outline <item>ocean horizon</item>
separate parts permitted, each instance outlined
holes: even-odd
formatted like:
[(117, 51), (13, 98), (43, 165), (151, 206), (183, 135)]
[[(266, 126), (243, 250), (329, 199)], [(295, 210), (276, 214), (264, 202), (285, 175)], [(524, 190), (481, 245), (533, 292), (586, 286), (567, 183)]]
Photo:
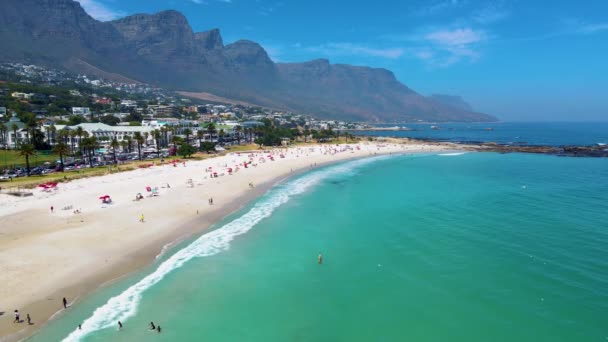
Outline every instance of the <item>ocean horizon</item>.
[(386, 131), (354, 131), (355, 134), (385, 137), (410, 138), (461, 143), (474, 143), (491, 142), (508, 145), (535, 145), (562, 146), (566, 145), (589, 146), (600, 144), (608, 144), (608, 121), (588, 122), (573, 122), (561, 121), (555, 122), (545, 121), (513, 122), (508, 121), (504, 122), (468, 123), (425, 123), (391, 124), (378, 125), (378, 127), (403, 127), (412, 130)]
[[(605, 222), (608, 218), (608, 170), (603, 159), (554, 157), (542, 155), (479, 153), (441, 153), (386, 156), (350, 161), (308, 172), (277, 185), (250, 205), (217, 223), (209, 232), (178, 245), (146, 268), (99, 290), (34, 335), (29, 341), (143, 341), (153, 337), (160, 340), (267, 341), (439, 340), (474, 341), (563, 341), (604, 340), (608, 334), (602, 319), (608, 312), (608, 284)], [(163, 328), (161, 335), (146, 329), (151, 321)], [(119, 332), (115, 321), (121, 320), (125, 327)], [(323, 265), (317, 263), (317, 255), (323, 254)]]

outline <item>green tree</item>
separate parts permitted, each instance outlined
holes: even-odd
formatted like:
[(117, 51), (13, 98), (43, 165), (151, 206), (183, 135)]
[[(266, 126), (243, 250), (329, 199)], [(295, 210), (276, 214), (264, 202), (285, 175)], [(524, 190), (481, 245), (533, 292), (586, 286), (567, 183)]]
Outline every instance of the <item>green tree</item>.
[(16, 150), (18, 146), (18, 137), (17, 132), (19, 128), (14, 122), (11, 126), (11, 130), (13, 131), (14, 143), (14, 149)]
[(26, 143), (28, 144), (22, 144), (20, 148), (19, 155), (25, 157), (27, 174), (29, 177), (30, 173), (30, 164), (29, 160), (30, 156), (36, 155), (36, 151), (33, 144)]
[(116, 149), (121, 146), (120, 145), (120, 144), (116, 138), (114, 137), (111, 142), (110, 145), (110, 146), (113, 150), (113, 154), (114, 164), (118, 164), (117, 163)]
[(224, 138), (225, 134), (225, 133), (224, 129), (220, 129), (218, 133), (218, 138), (220, 139), (218, 139), (220, 143), (223, 143)]
[(204, 137), (204, 131), (202, 129), (198, 129), (196, 133), (197, 139), (198, 137), (199, 146), (199, 150), (202, 150), (202, 140)]
[(182, 140), (179, 136), (175, 135), (173, 135), (172, 138), (172, 142), (174, 149), (178, 150), (177, 149), (177, 144), (181, 143), (182, 141)]
[(120, 120), (119, 118), (115, 116), (110, 114), (111, 115), (105, 115), (100, 118), (100, 122), (112, 126), (116, 126), (119, 122), (120, 124)]
[(184, 143), (179, 147), (178, 152), (178, 154), (185, 158), (187, 158), (191, 156), (192, 154), (196, 153), (196, 148), (188, 144)]
[(157, 129), (156, 128), (153, 132), (153, 137), (155, 142), (157, 153), (157, 157), (161, 158), (160, 157), (161, 141), (161, 131)]
[(0, 145), (5, 146), (7, 142), (6, 135), (6, 134), (8, 130), (5, 124), (0, 122)]
[(87, 121), (85, 119), (83, 116), (75, 115), (71, 115), (68, 120), (68, 125), (73, 126), (78, 125)]
[(202, 142), (200, 145), (200, 149), (205, 152), (208, 153), (209, 153), (215, 149), (215, 143), (213, 142)]
[(189, 144), (189, 138), (191, 134), (192, 136), (192, 131), (188, 128), (187, 128), (183, 130), (183, 134), (185, 135), (185, 143), (188, 144)]
[(53, 147), (53, 152), (59, 154), (60, 158), (60, 162), (62, 171), (64, 171), (64, 155), (66, 155), (70, 150), (68, 145), (64, 142), (60, 141)]
[(125, 142), (126, 152), (129, 153), (133, 150), (131, 149), (133, 144), (132, 139), (130, 136), (125, 136), (123, 142)]
[(236, 136), (237, 140), (237, 144), (239, 144), (240, 146), (241, 138), (242, 126), (238, 125), (235, 128)]
[(213, 140), (213, 136), (217, 131), (216, 127), (214, 123), (210, 122), (211, 123), (208, 123), (206, 130), (210, 137), (210, 140)]
[(142, 159), (141, 149), (143, 144), (145, 141), (145, 139), (143, 135), (139, 132), (135, 132), (134, 135), (134, 140), (135, 140), (137, 144), (139, 160), (141, 161)]
[(96, 137), (92, 136), (93, 137), (87, 137), (82, 140), (82, 147), (84, 152), (85, 152), (89, 162), (90, 167), (93, 167), (93, 159), (96, 147), (98, 146)]
[(75, 128), (75, 133), (78, 138), (78, 144), (80, 153), (83, 154), (83, 150), (82, 143), (83, 137), (85, 134), (85, 133), (84, 129), (80, 126), (79, 126)]

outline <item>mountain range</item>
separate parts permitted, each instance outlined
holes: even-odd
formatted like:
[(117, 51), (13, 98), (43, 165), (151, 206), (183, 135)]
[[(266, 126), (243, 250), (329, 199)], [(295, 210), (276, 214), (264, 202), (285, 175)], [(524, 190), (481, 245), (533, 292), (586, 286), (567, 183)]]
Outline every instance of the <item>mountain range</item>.
[(218, 29), (194, 33), (185, 16), (176, 11), (170, 10), (152, 14), (137, 14), (109, 22), (100, 22), (89, 16), (78, 2), (70, 0), (3, 0), (0, 4), (0, 61), (35, 63), (116, 80), (125, 80), (147, 83), (185, 92), (190, 96), (201, 98), (209, 97), (314, 115), (318, 117), (371, 122), (440, 121), (496, 121), (494, 117), (473, 111), (471, 107), (442, 98), (422, 96), (398, 81), (392, 72), (384, 69), (330, 63), (326, 58), (300, 63), (274, 63), (261, 45), (245, 39), (225, 45)]

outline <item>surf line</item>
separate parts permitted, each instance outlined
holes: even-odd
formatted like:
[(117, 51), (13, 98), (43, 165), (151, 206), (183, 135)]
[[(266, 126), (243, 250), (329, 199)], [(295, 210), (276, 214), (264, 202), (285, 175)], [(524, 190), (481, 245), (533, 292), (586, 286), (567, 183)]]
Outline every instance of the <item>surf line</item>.
[(395, 156), (386, 155), (355, 160), (312, 172), (272, 189), (258, 200), (256, 204), (244, 214), (219, 228), (203, 235), (184, 248), (178, 251), (158, 266), (156, 270), (134, 284), (118, 295), (111, 298), (103, 305), (94, 310), (93, 314), (81, 324), (81, 329), (76, 329), (63, 339), (64, 342), (80, 341), (84, 337), (96, 331), (115, 326), (119, 320), (123, 322), (137, 313), (138, 305), (145, 291), (159, 282), (172, 271), (182, 267), (185, 263), (194, 258), (214, 255), (229, 249), (231, 241), (236, 237), (246, 233), (258, 223), (272, 214), (275, 210), (294, 196), (303, 193), (323, 180), (333, 176), (353, 176), (356, 169), (371, 163), (381, 160), (388, 159)]

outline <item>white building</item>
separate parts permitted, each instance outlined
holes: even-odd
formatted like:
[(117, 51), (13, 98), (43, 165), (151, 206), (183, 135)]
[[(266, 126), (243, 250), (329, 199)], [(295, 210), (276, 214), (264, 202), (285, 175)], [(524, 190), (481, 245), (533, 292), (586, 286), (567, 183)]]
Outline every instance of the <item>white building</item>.
[(5, 123), (6, 130), (6, 141), (0, 141), (0, 147), (7, 148), (15, 148), (19, 146), (23, 142), (27, 140), (27, 135), (26, 126), (13, 112), (13, 115), (9, 121)]
[(72, 114), (75, 115), (81, 116), (85, 115), (89, 115), (91, 114), (90, 109), (89, 107), (72, 107)]
[(35, 95), (32, 93), (12, 92), (11, 95), (14, 99), (15, 98), (29, 100)]
[(133, 108), (137, 107), (137, 102), (133, 100), (124, 99), (123, 101), (122, 99), (120, 105), (123, 107)]
[[(136, 132), (140, 132), (142, 136), (147, 137), (146, 141), (144, 143), (145, 146), (155, 146), (155, 141), (152, 133), (154, 129), (152, 127), (136, 126), (112, 126), (101, 123), (83, 123), (75, 126), (57, 125), (56, 126), (57, 131), (64, 129), (70, 130), (74, 130), (80, 127), (90, 135), (96, 137), (99, 142), (109, 142), (115, 138), (120, 142), (127, 137), (133, 138)], [(76, 146), (78, 142), (78, 138), (77, 137), (74, 142)], [(69, 139), (67, 143), (72, 143)]]

